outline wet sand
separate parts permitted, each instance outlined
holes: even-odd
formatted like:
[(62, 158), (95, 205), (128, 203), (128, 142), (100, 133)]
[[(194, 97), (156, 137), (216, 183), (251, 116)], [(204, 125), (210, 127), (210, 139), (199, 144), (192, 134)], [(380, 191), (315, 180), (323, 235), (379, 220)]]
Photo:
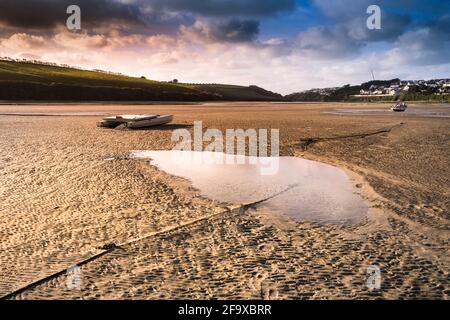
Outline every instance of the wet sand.
[[(430, 105), (417, 104), (412, 108), (410, 108), (404, 112), (399, 114), (398, 116), (405, 115), (410, 117), (415, 115), (421, 117), (431, 117), (446, 118), (450, 118), (450, 104)], [(336, 109), (329, 111), (323, 111), (327, 114), (342, 115), (361, 115), (365, 116), (382, 115), (390, 116), (392, 112), (389, 108), (373, 108), (375, 109), (367, 108), (360, 109), (350, 108), (344, 109)]]
[[(407, 114), (375, 115), (336, 115), (323, 113), (337, 109), (383, 109), (389, 106), (370, 104), (332, 104), (213, 103), (190, 105), (136, 105), (0, 106), (0, 113), (55, 113), (82, 112), (84, 116), (32, 116), (0, 115), (0, 237), (0, 295), (5, 295), (53, 273), (63, 270), (106, 249), (107, 253), (81, 266), (79, 288), (70, 285), (74, 276), (62, 274), (14, 296), (18, 299), (100, 299), (219, 298), (254, 299), (431, 298), (448, 299), (450, 294), (449, 278), (450, 146), (450, 119)], [(300, 156), (334, 165), (345, 169), (371, 208), (368, 218), (360, 225), (343, 227), (285, 220), (266, 210), (228, 210), (225, 204), (205, 199), (183, 179), (172, 177), (148, 165), (148, 161), (128, 158), (129, 150), (170, 150), (174, 144), (170, 140), (172, 129), (190, 129), (194, 120), (202, 120), (204, 128), (253, 128), (280, 128), (280, 150), (282, 156)], [(94, 123), (101, 117), (85, 115), (91, 113), (173, 113), (176, 120), (170, 125), (150, 130), (122, 131), (97, 128)], [(367, 268), (377, 264), (381, 271), (381, 289), (371, 290), (367, 286)]]

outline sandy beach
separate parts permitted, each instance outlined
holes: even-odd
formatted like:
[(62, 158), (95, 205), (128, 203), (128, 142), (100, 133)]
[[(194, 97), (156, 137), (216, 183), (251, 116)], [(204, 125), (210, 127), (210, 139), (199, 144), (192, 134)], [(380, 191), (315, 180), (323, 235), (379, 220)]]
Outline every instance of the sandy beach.
[[(177, 105), (0, 105), (0, 250), (0, 296), (4, 296), (55, 273), (62, 272), (9, 298), (18, 299), (373, 299), (449, 299), (450, 243), (450, 117), (429, 117), (420, 113), (335, 114), (334, 109), (388, 109), (388, 104), (302, 103), (205, 103)], [(284, 156), (296, 156), (331, 164), (345, 170), (352, 179), (352, 183), (370, 207), (368, 217), (361, 224), (350, 226), (297, 222), (266, 211), (249, 208), (232, 211), (226, 204), (206, 199), (186, 181), (157, 170), (146, 161), (129, 158), (130, 150), (170, 150), (175, 144), (170, 140), (173, 129), (184, 128), (192, 130), (193, 121), (202, 120), (205, 128), (280, 129), (280, 153)], [(104, 113), (152, 114), (174, 114), (172, 124), (147, 130), (109, 130), (95, 126)], [(375, 264), (381, 269), (381, 289), (371, 290), (367, 286), (367, 267)], [(72, 276), (63, 271), (92, 257), (80, 266), (78, 288), (68, 285)], [(449, 105), (425, 105), (417, 103), (411, 109), (424, 108), (449, 114)]]

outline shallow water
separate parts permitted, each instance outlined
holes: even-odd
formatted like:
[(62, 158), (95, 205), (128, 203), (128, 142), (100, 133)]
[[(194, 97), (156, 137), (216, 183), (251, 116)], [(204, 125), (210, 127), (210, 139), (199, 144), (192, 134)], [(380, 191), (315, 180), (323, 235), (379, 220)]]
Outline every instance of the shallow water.
[(323, 114), (344, 115), (396, 115), (401, 116), (410, 115), (423, 117), (427, 117), (450, 118), (450, 108), (444, 104), (438, 108), (428, 107), (410, 107), (404, 112), (394, 112), (389, 109), (391, 108), (381, 109), (336, 109), (329, 111), (324, 111)]
[[(295, 157), (263, 158), (237, 156), (210, 152), (168, 151), (133, 151), (132, 156), (136, 158), (146, 158), (151, 159), (150, 163), (169, 174), (185, 178), (191, 181), (193, 186), (200, 191), (203, 196), (218, 201), (234, 204), (252, 203), (271, 197), (270, 199), (257, 205), (256, 208), (266, 208), (273, 212), (293, 218), (299, 221), (308, 221), (325, 223), (352, 224), (360, 222), (365, 218), (368, 208), (359, 195), (354, 193), (348, 176), (341, 170), (332, 166), (317, 162)], [(242, 160), (242, 164), (238, 164), (238, 160)]]

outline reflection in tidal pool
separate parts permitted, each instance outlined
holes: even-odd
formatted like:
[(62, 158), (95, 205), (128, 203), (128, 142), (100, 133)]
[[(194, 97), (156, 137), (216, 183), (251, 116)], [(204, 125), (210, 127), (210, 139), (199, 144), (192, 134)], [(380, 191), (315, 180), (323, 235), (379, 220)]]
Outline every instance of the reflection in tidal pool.
[[(232, 204), (252, 203), (275, 195), (280, 194), (258, 205), (257, 208), (266, 208), (273, 212), (291, 217), (298, 221), (309, 221), (326, 223), (353, 224), (360, 222), (365, 218), (368, 208), (359, 195), (353, 192), (351, 183), (348, 177), (342, 170), (326, 164), (295, 157), (263, 158), (237, 156), (220, 153), (206, 152), (174, 151), (133, 151), (132, 156), (136, 158), (146, 158), (151, 159), (151, 164), (170, 174), (188, 179), (196, 189), (200, 190), (201, 194), (211, 199)], [(237, 160), (244, 160), (241, 164)]]

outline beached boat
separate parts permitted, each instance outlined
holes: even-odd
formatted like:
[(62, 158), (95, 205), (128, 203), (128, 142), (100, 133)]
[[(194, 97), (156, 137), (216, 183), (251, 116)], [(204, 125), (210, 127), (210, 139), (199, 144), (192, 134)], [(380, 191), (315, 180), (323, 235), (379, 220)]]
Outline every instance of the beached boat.
[(157, 126), (169, 123), (173, 120), (173, 116), (171, 115), (163, 115), (159, 116), (159, 114), (157, 117), (149, 119), (145, 119), (136, 121), (132, 121), (127, 123), (127, 127), (130, 128), (135, 129), (148, 127)]
[(392, 111), (397, 112), (403, 112), (407, 110), (407, 106), (405, 102), (398, 102), (400, 103), (396, 103), (391, 109)]
[(104, 118), (102, 121), (97, 123), (97, 127), (115, 128), (122, 127), (133, 129), (143, 128), (161, 125), (169, 123), (173, 120), (173, 115), (118, 115)]

